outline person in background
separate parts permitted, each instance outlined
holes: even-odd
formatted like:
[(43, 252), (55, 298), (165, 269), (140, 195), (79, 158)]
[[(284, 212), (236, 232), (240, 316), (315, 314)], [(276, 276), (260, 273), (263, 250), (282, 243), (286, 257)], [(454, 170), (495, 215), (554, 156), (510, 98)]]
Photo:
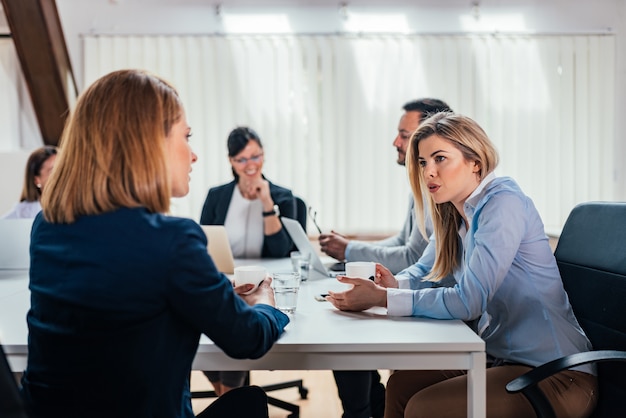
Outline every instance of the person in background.
[[(427, 244), (427, 239), (422, 236), (416, 225), (413, 196), (409, 197), (409, 206), (403, 227), (396, 235), (380, 241), (368, 242), (348, 239), (344, 236), (334, 231), (319, 236), (321, 251), (340, 261), (373, 261), (386, 265), (392, 272), (396, 273), (413, 264), (418, 260)], [(401, 116), (398, 126), (398, 133), (392, 144), (397, 150), (397, 164), (404, 166), (409, 139), (411, 135), (428, 115), (441, 111), (451, 111), (450, 107), (442, 100), (430, 98), (423, 98), (406, 103), (403, 107), (405, 113)], [(429, 225), (427, 233), (433, 232)]]
[[(228, 154), (234, 180), (226, 184), (211, 188), (208, 193), (201, 213), (200, 224), (207, 225), (225, 225), (233, 256), (240, 258), (287, 257), (294, 248), (294, 244), (280, 221), (280, 215), (296, 219), (296, 206), (292, 192), (269, 181), (263, 176), (264, 152), (260, 137), (254, 130), (248, 127), (237, 127), (230, 132), (227, 142)], [(204, 371), (218, 396), (244, 384), (248, 371)]]
[[(22, 394), (34, 417), (172, 417), (193, 418), (189, 380), (190, 372), (202, 332), (229, 356), (236, 358), (258, 358), (264, 355), (283, 332), (289, 318), (274, 307), (274, 297), (268, 277), (252, 294), (243, 296), (253, 285), (234, 287), (226, 276), (218, 272), (207, 250), (207, 239), (200, 226), (190, 219), (167, 216), (171, 198), (185, 196), (189, 190), (189, 174), (197, 157), (189, 146), (190, 129), (177, 91), (161, 78), (139, 70), (119, 70), (97, 79), (79, 98), (64, 131), (57, 163), (42, 196), (43, 211), (35, 218), (32, 231), (30, 278), (31, 305), (27, 317), (29, 333), (27, 366), (22, 381)], [(216, 401), (198, 416), (209, 418), (225, 416), (267, 417), (267, 399), (261, 389), (248, 387)]]
[(255, 131), (247, 127), (238, 127), (231, 131), (227, 139), (228, 155), (234, 177), (233, 181), (210, 189), (204, 204), (200, 219), (200, 225), (224, 225), (227, 231), (234, 258), (287, 257), (293, 248), (293, 243), (280, 221), (280, 216), (296, 219), (296, 209), (294, 197), (290, 190), (276, 185), (265, 178), (262, 172), (264, 161), (264, 152), (260, 137)]
[[(403, 227), (398, 234), (382, 241), (368, 242), (349, 240), (342, 235), (334, 231), (328, 234), (320, 234), (319, 239), (321, 250), (328, 255), (341, 261), (373, 261), (388, 266), (392, 272), (396, 273), (417, 262), (428, 242), (419, 230), (415, 217), (414, 198), (410, 194), (408, 210)], [(343, 418), (357, 418), (382, 417), (384, 408), (385, 389), (377, 370), (367, 371), (336, 371), (333, 372), (344, 411)], [(430, 98), (423, 98), (406, 103), (403, 107), (404, 113), (401, 117), (398, 126), (398, 133), (393, 142), (398, 152), (397, 163), (404, 167), (410, 137), (420, 124), (428, 115), (442, 111), (450, 111), (449, 106), (442, 100)], [(429, 236), (432, 232), (432, 225), (428, 216), (426, 232)]]
[(25, 170), (24, 181), (19, 203), (16, 204), (11, 211), (2, 216), (1, 219), (9, 219), (34, 218), (41, 210), (40, 198), (43, 190), (51, 173), (55, 163), (57, 152), (57, 148), (53, 146), (43, 146), (33, 151), (28, 158)]
[[(374, 306), (386, 307), (389, 316), (410, 316), (469, 321), (486, 344), (487, 360), (486, 384), (488, 417), (534, 417), (534, 410), (522, 394), (508, 394), (505, 387), (508, 382), (539, 365), (563, 356), (590, 350), (591, 344), (574, 316), (540, 217), (532, 201), (510, 177), (495, 177), (498, 156), (496, 149), (478, 123), (465, 116), (443, 112), (424, 120), (412, 137), (407, 156), (408, 175), (415, 198), (420, 226), (423, 230), (424, 200), (430, 207), (434, 229), (430, 242), (419, 261), (395, 276), (381, 264), (377, 264), (375, 281), (339, 277), (340, 281), (354, 286), (345, 292), (329, 292), (327, 299), (341, 311), (362, 311)], [(467, 407), (467, 371), (397, 371), (388, 379), (385, 418), (450, 417), (466, 416)], [(554, 408), (557, 417), (588, 417), (597, 403), (597, 380), (593, 366), (585, 365), (547, 377), (539, 386)], [(447, 281), (451, 273), (455, 280)]]

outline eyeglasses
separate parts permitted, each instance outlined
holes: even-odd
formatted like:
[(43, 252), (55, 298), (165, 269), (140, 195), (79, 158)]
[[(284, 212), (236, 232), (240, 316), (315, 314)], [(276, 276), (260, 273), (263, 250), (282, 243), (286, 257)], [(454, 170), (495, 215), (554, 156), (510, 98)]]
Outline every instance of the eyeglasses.
[(312, 206), (309, 206), (308, 209), (309, 215), (320, 234), (322, 234), (322, 231), (320, 227), (317, 222), (317, 211), (314, 210)]
[(259, 154), (257, 155), (252, 156), (249, 158), (240, 158), (236, 159), (231, 157), (231, 160), (235, 163), (243, 165), (250, 161), (253, 162), (258, 162), (262, 160), (263, 158), (263, 154)]

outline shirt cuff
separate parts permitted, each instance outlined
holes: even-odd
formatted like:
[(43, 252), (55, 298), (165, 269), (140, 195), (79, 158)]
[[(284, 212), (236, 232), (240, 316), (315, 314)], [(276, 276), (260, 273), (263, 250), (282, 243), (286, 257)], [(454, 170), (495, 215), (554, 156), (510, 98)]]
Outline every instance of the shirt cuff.
[(413, 290), (407, 289), (403, 289), (387, 288), (387, 312), (388, 316), (412, 316), (413, 308)]
[(410, 283), (410, 277), (401, 275), (395, 275), (396, 279), (398, 283), (398, 289), (409, 289), (411, 288)]
[[(349, 241), (346, 247), (344, 252), (344, 256), (345, 260), (349, 260), (349, 255), (352, 243), (352, 241)], [(339, 260), (342, 261), (344, 260)]]

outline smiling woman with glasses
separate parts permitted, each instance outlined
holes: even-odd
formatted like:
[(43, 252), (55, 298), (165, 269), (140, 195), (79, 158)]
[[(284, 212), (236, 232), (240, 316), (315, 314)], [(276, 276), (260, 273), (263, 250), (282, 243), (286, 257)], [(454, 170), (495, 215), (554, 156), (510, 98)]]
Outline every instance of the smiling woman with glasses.
[[(204, 204), (200, 220), (202, 225), (225, 225), (234, 258), (287, 257), (294, 246), (291, 239), (280, 221), (280, 215), (296, 219), (296, 209), (294, 197), (290, 190), (276, 185), (266, 179), (262, 174), (264, 153), (260, 138), (255, 131), (247, 127), (239, 127), (230, 132), (227, 142), (228, 155), (234, 177), (233, 181), (210, 189)], [(246, 375), (246, 371), (205, 371), (204, 373), (211, 382), (218, 396), (234, 388), (243, 385)]]
[(238, 127), (230, 132), (227, 142), (228, 155), (234, 177), (233, 181), (227, 184), (211, 188), (205, 201), (200, 220), (200, 224), (213, 225), (225, 225), (234, 257), (239, 258), (284, 257), (288, 256), (294, 244), (280, 222), (280, 215), (296, 219), (296, 209), (293, 195), (290, 190), (276, 185), (266, 179), (262, 173), (264, 158), (263, 146), (259, 135), (250, 127)]
[(239, 158), (230, 158), (232, 162), (233, 162), (239, 165), (244, 165), (250, 161), (255, 163), (259, 162), (263, 160), (263, 153), (259, 153), (261, 154), (251, 156), (251, 157), (247, 158), (243, 157)]

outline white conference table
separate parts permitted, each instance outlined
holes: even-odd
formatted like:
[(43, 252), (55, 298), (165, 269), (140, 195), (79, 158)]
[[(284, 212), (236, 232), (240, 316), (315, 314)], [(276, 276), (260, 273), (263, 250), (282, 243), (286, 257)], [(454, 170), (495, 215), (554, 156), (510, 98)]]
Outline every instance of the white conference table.
[[(485, 365), (486, 359), (484, 342), (462, 321), (453, 320), (449, 321), (401, 317), (388, 317), (384, 308), (374, 308), (364, 312), (340, 312), (329, 303), (315, 300), (314, 296), (332, 290), (339, 290), (347, 286), (331, 278), (323, 278), (315, 274), (301, 285), (296, 313), (290, 315), (291, 321), (282, 336), (264, 357), (254, 360), (236, 360), (227, 356), (205, 336), (203, 335), (192, 367), (197, 370), (367, 370), (379, 369), (410, 370), (468, 369), (468, 417), (484, 417), (486, 413)], [(25, 368), (27, 355), (27, 329), (25, 318), (29, 306), (28, 271), (0, 271), (0, 339), (13, 370), (20, 371)], [(236, 260), (236, 265), (263, 264), (269, 272), (290, 270), (290, 259), (265, 260)]]

